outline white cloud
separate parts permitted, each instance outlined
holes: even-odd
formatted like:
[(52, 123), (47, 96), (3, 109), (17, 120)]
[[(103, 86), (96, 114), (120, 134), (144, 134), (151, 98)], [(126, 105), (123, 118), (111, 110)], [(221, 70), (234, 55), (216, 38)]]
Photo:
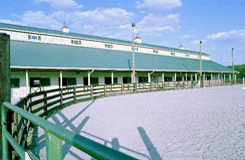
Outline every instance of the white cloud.
[(6, 19), (0, 19), (0, 22), (3, 23), (11, 24), (20, 25), (26, 25), (24, 24), (19, 22)]
[[(190, 43), (196, 45), (200, 44), (200, 40), (195, 40)], [(202, 44), (205, 44), (207, 41), (206, 40), (202, 40)]]
[(77, 32), (88, 34), (91, 34), (101, 36), (106, 36), (114, 38), (118, 38), (119, 32), (124, 34), (119, 38), (122, 39), (127, 39), (131, 29), (131, 24), (132, 20), (135, 15), (134, 13), (126, 11), (126, 10), (119, 8), (109, 8), (103, 9), (97, 8), (97, 9), (86, 11), (74, 11), (70, 12), (62, 11), (55, 12), (50, 16), (54, 19), (58, 19), (63, 22), (67, 22), (66, 23), (70, 29), (71, 32), (74, 32), (74, 28), (76, 33)]
[(52, 17), (58, 19), (65, 21), (76, 22), (80, 22), (81, 24), (92, 25), (90, 24), (99, 25), (105, 25), (108, 27), (115, 25), (122, 25), (131, 21), (131, 20), (134, 15), (135, 14), (131, 12), (127, 12), (126, 10), (119, 8), (110, 8), (108, 9), (97, 9), (89, 11), (79, 12), (81, 11), (69, 12), (60, 11), (52, 13)]
[(170, 14), (166, 16), (165, 17), (152, 14), (149, 14), (146, 16), (137, 24), (136, 25), (138, 31), (141, 35), (156, 36), (161, 36), (164, 32), (169, 31), (173, 31), (177, 28), (179, 27), (175, 26), (179, 23), (179, 14)]
[(182, 39), (188, 39), (193, 37), (190, 35), (185, 35), (180, 38)]
[(232, 30), (228, 32), (222, 32), (210, 35), (205, 38), (213, 40), (226, 39), (245, 39), (245, 30)]
[(50, 3), (51, 7), (55, 8), (56, 9), (61, 9), (76, 8), (82, 8), (83, 6), (78, 4), (73, 0), (35, 0), (38, 2), (46, 2)]
[(22, 17), (22, 21), (28, 26), (32, 26), (42, 28), (56, 29), (60, 30), (62, 28), (62, 24), (57, 21), (56, 20), (51, 18), (50, 16), (46, 16), (42, 11), (32, 12), (34, 11), (29, 11), (25, 13)]
[(143, 2), (137, 1), (137, 3), (136, 7), (141, 8), (149, 8), (164, 9), (170, 9), (174, 8), (179, 7), (182, 5), (181, 0), (143, 0)]

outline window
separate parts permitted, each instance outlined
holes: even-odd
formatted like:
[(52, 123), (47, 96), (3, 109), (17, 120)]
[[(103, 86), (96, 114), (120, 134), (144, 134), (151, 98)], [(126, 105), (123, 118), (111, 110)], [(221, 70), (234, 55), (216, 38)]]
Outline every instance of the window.
[(99, 80), (98, 77), (91, 77), (91, 84), (94, 85), (98, 85), (99, 84)]
[[(76, 78), (71, 78), (63, 77), (62, 80), (62, 86), (67, 86), (76, 85)], [(59, 87), (60, 85), (60, 77), (59, 79)]]
[(40, 83), (41, 78), (30, 78), (30, 87), (40, 87), (41, 83), (41, 81)]
[(50, 82), (50, 78), (42, 78), (40, 81), (41, 86), (50, 86), (51, 85)]
[(148, 81), (148, 77), (138, 77), (139, 84), (140, 83), (147, 83)]
[(189, 54), (186, 54), (185, 57), (189, 57)]
[[(99, 78), (97, 77), (91, 77), (90, 81), (91, 79), (91, 84), (94, 85), (98, 85), (99, 83)], [(83, 80), (84, 81), (84, 85), (88, 85), (88, 77), (84, 77)]]
[(113, 48), (113, 45), (111, 44), (105, 44), (105, 47), (108, 48)]
[(77, 40), (71, 40), (71, 44), (80, 45), (81, 45), (81, 41)]
[(41, 36), (32, 35), (28, 35), (28, 40), (37, 40), (41, 41)]
[(84, 77), (83, 79), (84, 85), (88, 85), (88, 77)]
[(123, 84), (131, 83), (131, 77), (123, 77)]
[(32, 36), (31, 39), (36, 40), (37, 40), (37, 36)]
[(176, 81), (182, 81), (182, 77), (178, 76), (176, 77)]
[(175, 55), (175, 53), (173, 52), (171, 52), (171, 55)]
[(105, 77), (105, 84), (111, 84), (111, 77)]
[(68, 85), (77, 85), (76, 80), (76, 78), (68, 78)]
[(172, 81), (172, 77), (164, 77), (164, 81), (167, 82), (171, 82)]
[(153, 54), (154, 53), (158, 54), (158, 50), (153, 50)]
[(11, 79), (11, 88), (19, 88), (19, 79), (18, 78), (15, 78)]
[(138, 48), (136, 47), (134, 47), (134, 51), (138, 51)]

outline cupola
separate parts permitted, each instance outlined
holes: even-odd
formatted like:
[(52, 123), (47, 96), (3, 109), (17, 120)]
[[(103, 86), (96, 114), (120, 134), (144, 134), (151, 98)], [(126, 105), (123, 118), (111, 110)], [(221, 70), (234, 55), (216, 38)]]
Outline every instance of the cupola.
[(184, 50), (184, 48), (181, 44), (178, 48), (182, 50)]
[(62, 32), (69, 33), (69, 29), (66, 25), (65, 23), (64, 26), (62, 28)]
[(136, 36), (135, 40), (134, 38), (134, 42), (138, 43), (142, 43), (142, 41), (140, 37), (139, 36)]

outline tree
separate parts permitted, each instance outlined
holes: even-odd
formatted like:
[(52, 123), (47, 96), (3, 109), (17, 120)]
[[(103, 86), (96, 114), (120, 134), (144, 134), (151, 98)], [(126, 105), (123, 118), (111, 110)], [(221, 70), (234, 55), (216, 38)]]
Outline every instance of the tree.
[[(245, 64), (241, 64), (243, 65), (234, 65), (234, 70), (239, 72), (238, 76), (237, 74), (237, 79), (243, 79), (241, 78), (245, 77)], [(228, 67), (232, 69), (232, 66), (228, 66)]]

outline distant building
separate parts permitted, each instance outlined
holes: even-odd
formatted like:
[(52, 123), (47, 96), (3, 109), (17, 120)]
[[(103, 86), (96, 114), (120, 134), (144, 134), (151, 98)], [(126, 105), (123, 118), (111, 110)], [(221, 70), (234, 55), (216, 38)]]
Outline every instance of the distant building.
[[(47, 89), (57, 88), (61, 86), (111, 84), (130, 83), (132, 74), (132, 42), (116, 39), (80, 34), (69, 32), (69, 29), (65, 24), (61, 31), (50, 30), (9, 24), (0, 23), (0, 32), (9, 34), (11, 39), (10, 43), (11, 61), (11, 75), (12, 97), (24, 97), (30, 92)], [(170, 81), (195, 80), (199, 80), (200, 60), (199, 52), (185, 50), (182, 45), (180, 49), (142, 43), (142, 40), (137, 36), (135, 39), (135, 48), (136, 83)], [(231, 74), (232, 70), (228, 68), (210, 60), (210, 56), (206, 53), (202, 53), (202, 61), (203, 74), (205, 79), (223, 79), (226, 74)]]

